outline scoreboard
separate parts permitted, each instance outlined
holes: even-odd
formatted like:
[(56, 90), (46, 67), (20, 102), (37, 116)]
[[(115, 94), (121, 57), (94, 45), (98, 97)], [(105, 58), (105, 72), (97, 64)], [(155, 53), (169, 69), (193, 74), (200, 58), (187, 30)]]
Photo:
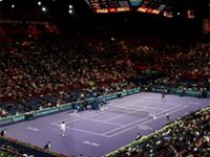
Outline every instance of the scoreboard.
[(143, 0), (141, 4), (137, 10), (137, 11), (142, 12), (148, 13), (159, 14), (166, 6), (166, 0)]
[(158, 14), (166, 7), (166, 4), (168, 0), (89, 0), (91, 6), (96, 13), (102, 13), (119, 12), (134, 11), (149, 13)]
[(129, 0), (129, 1), (131, 5), (131, 6), (136, 7), (140, 5), (142, 1), (143, 0)]
[(91, 5), (95, 12), (100, 13), (118, 12), (121, 12), (130, 11), (130, 7), (128, 1), (126, 0), (89, 0)]

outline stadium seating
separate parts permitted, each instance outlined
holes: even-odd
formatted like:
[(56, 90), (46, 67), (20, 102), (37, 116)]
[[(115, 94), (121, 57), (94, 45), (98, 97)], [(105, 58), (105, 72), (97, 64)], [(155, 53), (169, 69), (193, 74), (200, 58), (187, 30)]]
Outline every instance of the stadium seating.
[[(77, 32), (75, 36), (68, 34), (67, 37), (49, 36), (46, 33), (43, 24), (41, 29), (34, 24), (33, 26), (28, 23), (26, 29), (25, 22), (13, 24), (11, 23), (3, 24), (0, 29), (1, 40), (0, 55), (1, 60), (0, 65), (0, 118), (4, 118), (8, 116), (56, 106), (60, 104), (76, 101), (86, 98), (96, 97), (101, 95), (113, 93), (125, 89), (131, 89), (137, 87), (148, 87), (149, 90), (151, 86), (172, 87), (183, 89), (195, 90), (203, 92), (210, 91), (210, 45), (200, 42), (193, 42), (187, 45), (185, 40), (178, 39), (179, 41), (170, 40), (170, 36), (163, 40), (159, 37), (143, 34), (141, 31), (126, 35), (133, 38), (125, 37), (124, 32), (132, 32), (130, 26), (124, 30), (113, 28), (108, 24), (84, 35)], [(210, 152), (209, 148), (210, 130), (209, 131), (210, 109), (196, 113), (192, 113), (179, 121), (152, 135), (138, 140), (128, 146), (109, 155), (109, 157), (159, 157), (174, 156), (178, 157), (185, 156), (207, 157)], [(14, 147), (0, 144), (0, 156), (13, 157), (23, 155), (23, 151)], [(92, 106), (97, 109), (98, 105), (93, 102)], [(98, 33), (104, 37), (99, 37)]]
[[(200, 44), (188, 47), (174, 43), (160, 42), (153, 43), (149, 42), (143, 44), (135, 42), (122, 40), (114, 40), (106, 39), (99, 41), (99, 44), (95, 44), (94, 38), (81, 37), (78, 44), (73, 40), (67, 39), (57, 40), (53, 38), (47, 41), (31, 39), (29, 38), (15, 42), (2, 44), (0, 56), (2, 60), (0, 64), (1, 69), (0, 73), (1, 79), (1, 97), (2, 110), (6, 115), (26, 112), (52, 106), (63, 103), (78, 100), (82, 92), (86, 96), (91, 96), (92, 89), (96, 89), (98, 94), (102, 94), (117, 91), (124, 88), (132, 88), (145, 83), (148, 84), (173, 86), (180, 86), (180, 88), (191, 88), (204, 91), (209, 90), (210, 62), (209, 64), (210, 56), (209, 52), (210, 46), (207, 44)], [(134, 81), (139, 77), (145, 78), (146, 82)]]

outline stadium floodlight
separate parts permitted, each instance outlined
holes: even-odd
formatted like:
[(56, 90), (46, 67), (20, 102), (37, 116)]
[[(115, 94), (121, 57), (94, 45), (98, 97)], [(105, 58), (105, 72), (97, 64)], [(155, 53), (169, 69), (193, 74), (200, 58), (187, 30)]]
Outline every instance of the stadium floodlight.
[(38, 4), (39, 7), (41, 5), (41, 1), (38, 1), (37, 5)]
[(69, 12), (69, 14), (72, 14), (73, 12), (74, 11), (70, 9)]
[(44, 7), (42, 7), (42, 11), (45, 12), (46, 10), (46, 8)]

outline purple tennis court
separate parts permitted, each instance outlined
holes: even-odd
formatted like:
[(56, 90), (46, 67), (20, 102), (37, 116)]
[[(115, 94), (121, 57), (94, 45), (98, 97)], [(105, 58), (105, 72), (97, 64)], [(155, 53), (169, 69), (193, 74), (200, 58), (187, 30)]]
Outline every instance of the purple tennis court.
[[(7, 136), (8, 136), (42, 147), (50, 140), (52, 144), (52, 150), (63, 154), (79, 156), (81, 153), (84, 156), (95, 156), (97, 157), (102, 156), (112, 151), (129, 143), (134, 140), (138, 133), (145, 135), (151, 134), (162, 127), (170, 121), (166, 118), (166, 114), (170, 114), (170, 120), (172, 121), (192, 111), (207, 107), (210, 103), (209, 99), (190, 97), (182, 97), (174, 95), (167, 95), (163, 101), (160, 93), (147, 93), (143, 92), (141, 93), (116, 99), (109, 101), (107, 105), (100, 110), (89, 110), (81, 112), (63, 112), (44, 117), (7, 126), (8, 131)], [(63, 120), (66, 122), (66, 131), (64, 137), (59, 135), (59, 126)]]

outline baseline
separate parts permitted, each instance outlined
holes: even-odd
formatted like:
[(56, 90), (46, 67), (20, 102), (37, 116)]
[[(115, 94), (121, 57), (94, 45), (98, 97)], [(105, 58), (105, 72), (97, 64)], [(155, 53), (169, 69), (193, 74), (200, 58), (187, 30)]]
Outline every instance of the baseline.
[[(131, 127), (127, 129), (121, 131), (111, 135), (106, 135), (108, 133), (103, 134), (105, 135), (109, 137), (110, 138), (119, 134), (121, 134), (128, 131), (133, 129), (137, 127), (138, 125)], [(173, 113), (186, 108), (186, 106), (183, 106), (179, 108), (170, 112), (167, 113)], [(151, 120), (148, 120), (144, 122), (139, 124), (140, 125), (144, 125), (152, 121), (153, 121), (153, 119), (149, 119)], [(157, 119), (165, 116), (166, 115), (161, 115), (157, 117)]]
[[(137, 123), (138, 125), (141, 121), (146, 120), (148, 120), (149, 117), (145, 117), (147, 118), (142, 118), (142, 119), (135, 121), (124, 126), (119, 128), (113, 129), (103, 134), (105, 135), (112, 132), (119, 130), (123, 128), (130, 127), (128, 126), (134, 125)], [(171, 108), (166, 110), (164, 110), (155, 114), (155, 116), (165, 113), (171, 113), (171, 110), (173, 110), (173, 111), (178, 109), (179, 110), (183, 108), (184, 107), (185, 108), (188, 106), (184, 105), (178, 105)], [(151, 120), (153, 120), (152, 118)], [(135, 127), (137, 126), (133, 126)], [(112, 137), (111, 135), (110, 137)]]

